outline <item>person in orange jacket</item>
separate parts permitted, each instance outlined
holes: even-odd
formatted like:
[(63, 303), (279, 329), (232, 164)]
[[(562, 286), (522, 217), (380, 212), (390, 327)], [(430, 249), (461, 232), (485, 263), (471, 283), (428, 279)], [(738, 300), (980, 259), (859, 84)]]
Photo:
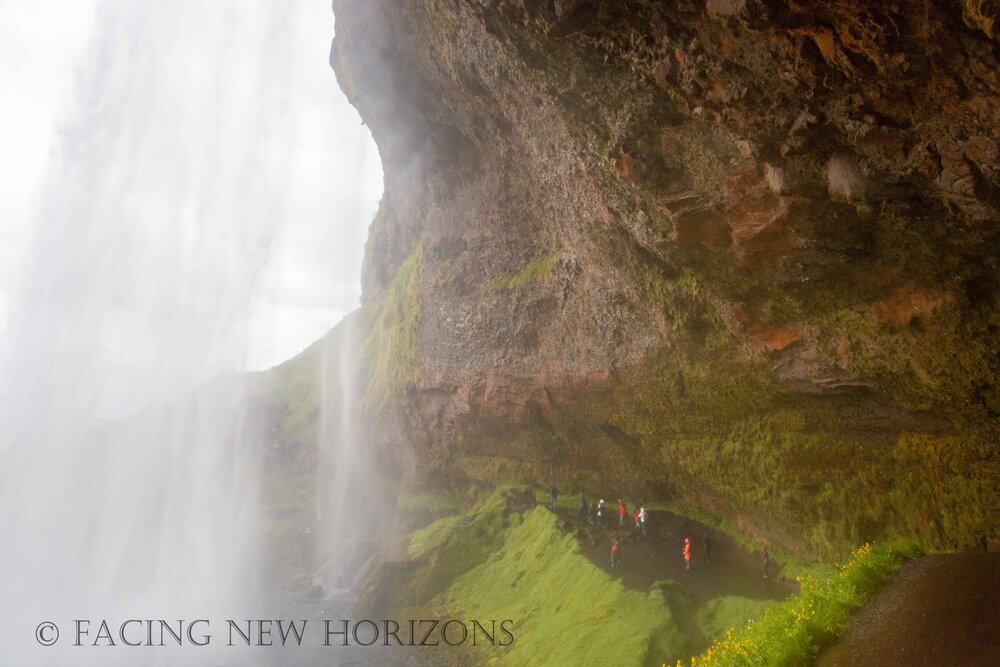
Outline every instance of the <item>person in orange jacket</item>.
[(691, 546), (690, 542), (690, 538), (685, 538), (685, 542), (683, 552), (685, 562), (685, 566), (686, 570), (690, 570)]
[(636, 505), (635, 509), (632, 516), (635, 523), (635, 528), (638, 529), (640, 528), (640, 506)]
[(627, 513), (626, 512), (626, 508), (623, 499), (619, 498), (619, 525), (622, 526)]
[(618, 568), (620, 561), (620, 542), (616, 533), (611, 545), (611, 564), (612, 570), (616, 570)]

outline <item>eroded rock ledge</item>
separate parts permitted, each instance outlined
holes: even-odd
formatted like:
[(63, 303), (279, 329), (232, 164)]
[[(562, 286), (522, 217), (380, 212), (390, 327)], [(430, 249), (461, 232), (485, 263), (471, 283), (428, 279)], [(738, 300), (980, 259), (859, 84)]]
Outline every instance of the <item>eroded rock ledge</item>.
[(644, 1), (542, 0), (334, 0), (338, 34), (330, 57), (339, 82), (370, 128), (381, 151), (387, 188), (366, 249), (363, 281), (365, 306), (379, 312), (369, 351), (380, 369), (369, 397), (379, 443), (411, 481), (516, 480), (670, 496), (738, 521), (751, 531), (804, 552), (836, 551), (853, 541), (901, 533), (934, 545), (965, 544), (996, 530), (1000, 343), (997, 290), (1000, 208), (1000, 79), (996, 4), (978, 0), (880, 3), (773, 0)]

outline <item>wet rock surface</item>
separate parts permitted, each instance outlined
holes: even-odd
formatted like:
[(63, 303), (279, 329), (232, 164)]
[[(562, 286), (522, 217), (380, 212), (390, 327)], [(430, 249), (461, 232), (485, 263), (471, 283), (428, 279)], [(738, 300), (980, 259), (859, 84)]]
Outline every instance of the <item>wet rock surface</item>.
[[(409, 479), (554, 482), (568, 487), (601, 476), (647, 497), (696, 494), (722, 516), (740, 511), (791, 549), (814, 552), (880, 536), (878, 526), (894, 524), (928, 544), (958, 546), (995, 529), (996, 484), (1000, 357), (997, 263), (1000, 246), (1000, 84), (994, 10), (979, 2), (872, 3), (766, 0), (732, 2), (552, 0), (336, 0), (337, 35), (330, 58), (340, 84), (370, 128), (381, 152), (387, 188), (366, 247), (362, 300), (373, 310), (388, 299), (406, 258), (421, 259), (411, 286), (420, 314), (399, 323), (411, 380), (376, 409), (375, 442)], [(935, 473), (899, 483), (926, 459), (894, 450), (914, 432), (961, 461), (926, 460), (975, 481), (973, 515), (959, 519)], [(823, 507), (831, 494), (884, 495), (897, 484), (929, 488), (922, 501)], [(724, 451), (720, 461), (749, 471), (742, 488), (692, 463), (696, 451)], [(789, 450), (768, 463), (752, 448), (724, 444), (787, 438)], [(835, 515), (847, 525), (826, 530)], [(817, 474), (818, 459), (834, 471)], [(822, 537), (805, 537), (816, 524)]]

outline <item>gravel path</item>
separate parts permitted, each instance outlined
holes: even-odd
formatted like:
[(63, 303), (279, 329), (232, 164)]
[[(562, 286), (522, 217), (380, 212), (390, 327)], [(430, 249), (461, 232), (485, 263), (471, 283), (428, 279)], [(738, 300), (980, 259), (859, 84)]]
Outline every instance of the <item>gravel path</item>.
[(841, 641), (822, 654), (816, 664), (822, 667), (856, 667), (896, 665), (915, 667), (926, 665), (943, 666), (1000, 665), (1000, 554), (980, 552), (927, 556), (908, 563), (892, 579), (889, 584), (854, 616), (847, 634)]

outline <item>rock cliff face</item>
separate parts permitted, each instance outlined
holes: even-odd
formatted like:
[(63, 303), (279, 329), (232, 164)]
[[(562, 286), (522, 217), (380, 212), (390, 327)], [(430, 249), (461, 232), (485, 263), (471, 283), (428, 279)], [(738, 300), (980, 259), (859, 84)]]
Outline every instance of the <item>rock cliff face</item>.
[(986, 0), (877, 3), (794, 0), (334, 0), (337, 30), (331, 58), (339, 83), (373, 132), (382, 156), (387, 190), (369, 236), (363, 275), (364, 303), (376, 313), (368, 347), (374, 370), (368, 398), (377, 441), (413, 483), (513, 480), (672, 499), (730, 518), (761, 537), (809, 553), (837, 552), (850, 542), (901, 533), (935, 545), (963, 545), (997, 529), (1000, 339), (997, 281), (1000, 250), (1000, 7)]

